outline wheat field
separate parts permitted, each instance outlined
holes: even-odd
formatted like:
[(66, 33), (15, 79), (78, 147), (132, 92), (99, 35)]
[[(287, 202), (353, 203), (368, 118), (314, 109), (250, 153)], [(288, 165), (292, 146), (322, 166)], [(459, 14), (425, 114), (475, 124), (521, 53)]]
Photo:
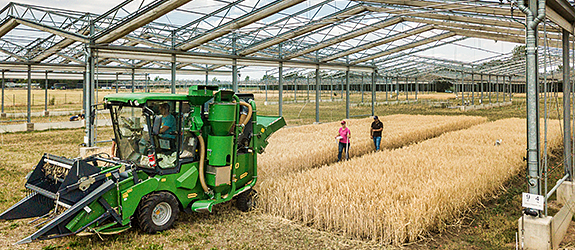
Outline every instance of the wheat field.
[[(274, 182), (273, 188), (268, 190), (266, 209), (269, 213), (305, 223), (319, 229), (341, 232), (353, 237), (374, 240), (388, 244), (401, 244), (419, 239), (432, 230), (444, 227), (446, 223), (460, 215), (461, 211), (497, 190), (506, 180), (520, 172), (526, 166), (522, 159), (525, 155), (526, 139), (526, 127), (524, 119), (506, 119), (474, 126), (469, 129), (446, 133), (440, 136), (408, 147), (371, 153), (348, 161), (287, 176), (278, 177)], [(556, 147), (562, 142), (559, 121), (551, 121), (548, 137), (550, 147)], [(494, 144), (497, 139), (503, 141), (498, 147)]]
[[(264, 185), (267, 179), (302, 171), (336, 162), (338, 145), (335, 139), (338, 130), (341, 126), (339, 121), (321, 124), (284, 128), (276, 132), (269, 140), (265, 153), (258, 157), (259, 182)], [(412, 115), (392, 115), (379, 117), (384, 125), (381, 142), (381, 149), (394, 149), (435, 137), (445, 132), (468, 128), (474, 125), (485, 122), (487, 118), (471, 116), (434, 116)], [(356, 119), (346, 120), (347, 124), (351, 131), (350, 159), (376, 150), (370, 135), (370, 126), (373, 121), (372, 117), (363, 119)]]

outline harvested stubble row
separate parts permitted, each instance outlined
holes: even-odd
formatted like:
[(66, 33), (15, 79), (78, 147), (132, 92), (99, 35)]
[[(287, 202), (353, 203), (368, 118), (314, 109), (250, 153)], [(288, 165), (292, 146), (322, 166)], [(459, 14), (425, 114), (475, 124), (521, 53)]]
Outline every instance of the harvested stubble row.
[[(524, 119), (506, 119), (475, 126), (469, 129), (447, 133), (439, 137), (411, 146), (389, 151), (382, 151), (329, 166), (275, 179), (267, 201), (267, 208), (270, 213), (290, 219), (297, 220), (321, 229), (339, 231), (354, 237), (371, 239), (386, 243), (400, 244), (417, 239), (427, 234), (429, 230), (441, 228), (449, 221), (460, 215), (461, 211), (498, 189), (504, 182), (524, 169), (525, 164), (521, 158), (525, 155), (526, 139), (526, 127)], [(561, 142), (560, 127), (558, 121), (551, 121), (548, 137), (550, 147), (558, 147)], [(493, 145), (497, 139), (503, 141), (499, 146)]]
[[(338, 145), (335, 139), (338, 130), (341, 126), (339, 121), (315, 125), (308, 125), (281, 129), (271, 137), (265, 153), (258, 157), (259, 184), (263, 186), (268, 179), (306, 170), (328, 164), (336, 162)], [(472, 126), (486, 121), (484, 117), (464, 116), (433, 116), (411, 115), (392, 115), (380, 117), (384, 125), (381, 142), (381, 149), (391, 149), (398, 148), (438, 136), (446, 132), (468, 128)], [(373, 118), (347, 120), (347, 125), (350, 129), (352, 134), (351, 138), (350, 157), (360, 156), (376, 150), (369, 132)]]

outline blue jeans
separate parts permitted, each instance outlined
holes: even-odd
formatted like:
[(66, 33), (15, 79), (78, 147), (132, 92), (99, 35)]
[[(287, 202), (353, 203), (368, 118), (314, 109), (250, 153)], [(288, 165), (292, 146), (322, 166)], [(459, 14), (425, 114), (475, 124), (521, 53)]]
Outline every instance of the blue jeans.
[(373, 137), (374, 145), (375, 143), (376, 150), (377, 152), (380, 148), (381, 138), (381, 136), (377, 137)]
[(347, 157), (345, 158), (349, 158), (348, 155), (349, 157), (349, 152), (347, 150), (348, 146), (349, 148), (349, 143), (345, 143), (339, 142), (338, 155), (338, 161), (342, 160), (341, 159), (343, 150), (346, 150), (346, 155)]

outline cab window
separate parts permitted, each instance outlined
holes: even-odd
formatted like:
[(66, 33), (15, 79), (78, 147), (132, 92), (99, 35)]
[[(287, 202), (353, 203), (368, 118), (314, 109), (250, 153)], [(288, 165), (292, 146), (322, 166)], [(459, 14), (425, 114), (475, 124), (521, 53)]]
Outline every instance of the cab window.
[(181, 126), (180, 122), (181, 118), (180, 112), (181, 108), (181, 102), (169, 101), (162, 102), (150, 102), (149, 105), (155, 113), (155, 116), (150, 118), (154, 120), (151, 121), (152, 127), (151, 136), (154, 140), (156, 155), (156, 159), (157, 163), (160, 168), (170, 168), (175, 167), (178, 163), (177, 154), (179, 150), (179, 146)]

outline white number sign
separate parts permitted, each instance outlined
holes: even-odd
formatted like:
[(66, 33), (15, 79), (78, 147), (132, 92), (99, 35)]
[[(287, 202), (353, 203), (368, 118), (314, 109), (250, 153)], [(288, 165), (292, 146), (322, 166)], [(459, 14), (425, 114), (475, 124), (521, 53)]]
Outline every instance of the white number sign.
[(544, 207), (545, 197), (541, 195), (532, 194), (528, 193), (523, 193), (522, 198), (522, 205), (523, 207), (535, 209), (540, 210), (544, 210)]

